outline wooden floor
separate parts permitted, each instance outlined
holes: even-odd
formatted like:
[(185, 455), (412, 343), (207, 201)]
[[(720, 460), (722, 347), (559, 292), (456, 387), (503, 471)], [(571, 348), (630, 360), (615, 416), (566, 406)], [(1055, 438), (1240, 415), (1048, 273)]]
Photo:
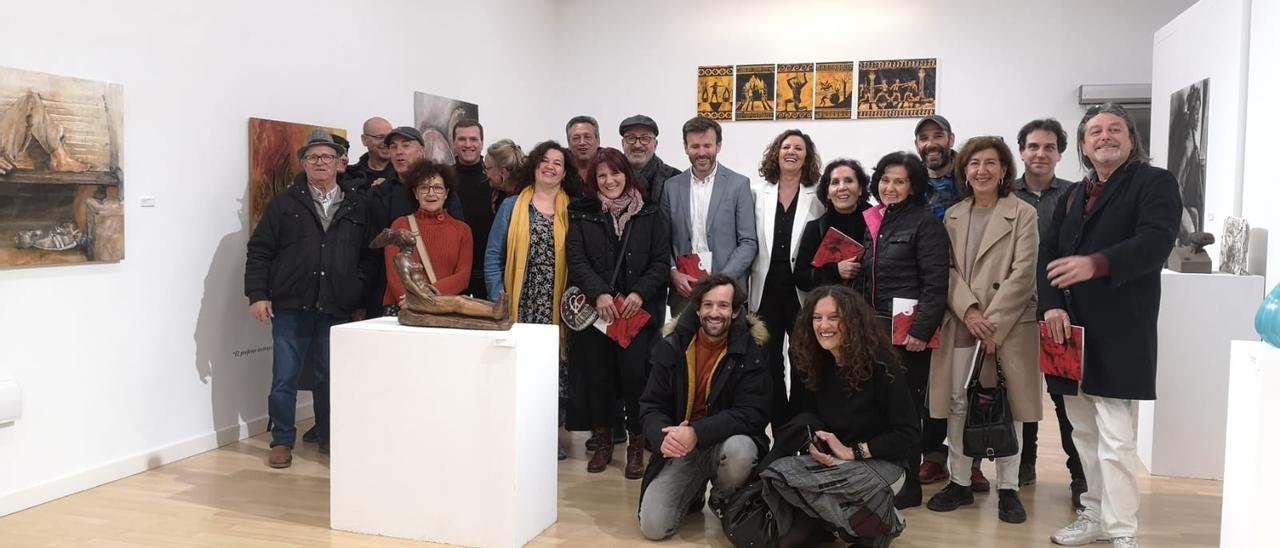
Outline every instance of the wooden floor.
[[(29, 548), (52, 546), (272, 547), (317, 546), (365, 547), (428, 546), (432, 544), (329, 531), (329, 493), (327, 457), (318, 454), (314, 444), (305, 444), (296, 452), (292, 469), (274, 470), (265, 466), (269, 436), (262, 435), (0, 519), (0, 546)], [(1030, 517), (1025, 524), (1014, 525), (998, 522), (995, 493), (977, 494), (977, 504), (948, 513), (934, 513), (922, 507), (906, 510), (907, 530), (894, 545), (902, 547), (965, 546), (1002, 547), (1049, 546), (1050, 532), (1074, 519), (1069, 500), (1068, 477), (1051, 408), (1046, 408), (1046, 420), (1040, 427), (1039, 482), (1021, 492)], [(584, 434), (562, 434), (561, 442), (572, 447), (572, 458), (559, 464), (559, 521), (531, 542), (529, 546), (639, 546), (649, 544), (639, 535), (635, 515), (640, 483), (622, 478), (622, 451), (605, 474), (585, 473)], [(1220, 534), (1221, 482), (1143, 477), (1139, 541), (1143, 547), (1217, 546)], [(662, 546), (730, 546), (706, 509), (702, 516), (691, 516), (679, 534)], [(984, 468), (994, 482), (994, 468), (989, 461)], [(926, 498), (942, 485), (926, 486)]]

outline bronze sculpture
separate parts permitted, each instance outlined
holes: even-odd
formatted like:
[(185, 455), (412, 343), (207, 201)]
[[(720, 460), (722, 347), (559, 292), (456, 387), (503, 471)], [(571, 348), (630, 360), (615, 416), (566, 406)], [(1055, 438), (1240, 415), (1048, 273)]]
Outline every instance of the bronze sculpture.
[(407, 291), (397, 316), (401, 325), (428, 327), (439, 327), (481, 330), (508, 330), (513, 323), (509, 316), (508, 296), (503, 292), (496, 303), (487, 300), (467, 296), (441, 295), (428, 279), (423, 266), (412, 254), (417, 235), (409, 230), (387, 228), (370, 243), (370, 248), (380, 248), (390, 245), (397, 245), (400, 250), (393, 258), (393, 265)]

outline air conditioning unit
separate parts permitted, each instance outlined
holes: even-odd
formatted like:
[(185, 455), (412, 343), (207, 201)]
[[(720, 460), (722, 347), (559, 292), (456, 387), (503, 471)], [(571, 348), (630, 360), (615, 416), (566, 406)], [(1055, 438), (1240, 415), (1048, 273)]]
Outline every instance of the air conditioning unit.
[(1107, 103), (1113, 103), (1125, 105), (1150, 105), (1152, 85), (1148, 83), (1142, 84), (1083, 84), (1079, 86), (1079, 105), (1093, 105)]

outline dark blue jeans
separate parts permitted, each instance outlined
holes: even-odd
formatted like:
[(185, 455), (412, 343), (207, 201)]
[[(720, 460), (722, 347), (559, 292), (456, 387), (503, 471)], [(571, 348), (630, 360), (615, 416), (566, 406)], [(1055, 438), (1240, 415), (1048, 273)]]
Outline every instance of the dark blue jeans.
[(327, 442), (329, 435), (329, 374), (330, 356), (329, 347), (330, 327), (346, 321), (323, 313), (290, 310), (286, 311), (275, 311), (272, 323), (273, 347), (273, 367), (272, 384), (268, 402), (269, 414), (273, 426), (271, 446), (282, 445), (294, 447), (297, 434), (295, 423), (297, 393), (304, 361), (309, 350), (315, 358), (314, 385), (313, 394), (316, 431), (319, 441)]

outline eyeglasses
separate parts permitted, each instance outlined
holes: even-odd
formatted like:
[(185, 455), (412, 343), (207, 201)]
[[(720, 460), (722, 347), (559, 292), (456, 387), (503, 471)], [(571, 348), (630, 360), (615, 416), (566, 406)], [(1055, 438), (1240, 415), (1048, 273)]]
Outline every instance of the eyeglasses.
[(626, 144), (630, 145), (634, 144), (638, 142), (644, 145), (650, 145), (654, 140), (654, 136), (645, 135), (643, 136), (625, 136), (623, 140)]
[(363, 136), (368, 137), (376, 141), (380, 142), (384, 141), (387, 134), (362, 134)]
[(422, 194), (432, 194), (443, 195), (447, 190), (445, 186), (441, 185), (426, 185), (418, 187), (417, 191)]
[(337, 155), (327, 154), (312, 154), (304, 157), (305, 161), (312, 164), (328, 164), (333, 162), (337, 159)]

